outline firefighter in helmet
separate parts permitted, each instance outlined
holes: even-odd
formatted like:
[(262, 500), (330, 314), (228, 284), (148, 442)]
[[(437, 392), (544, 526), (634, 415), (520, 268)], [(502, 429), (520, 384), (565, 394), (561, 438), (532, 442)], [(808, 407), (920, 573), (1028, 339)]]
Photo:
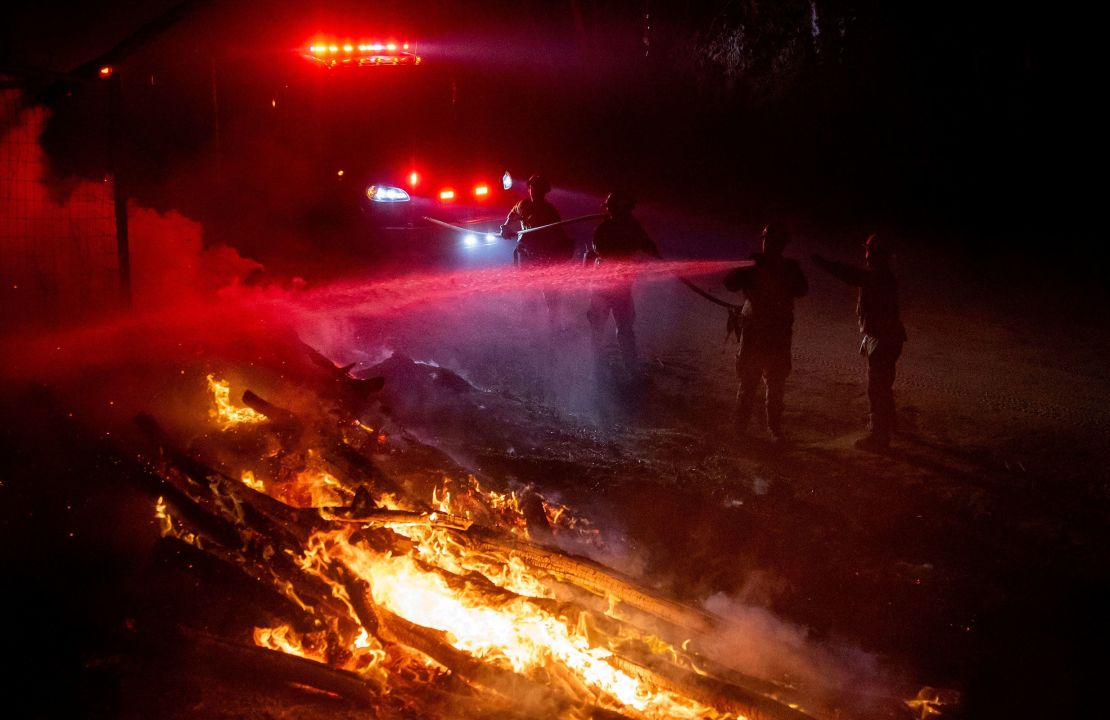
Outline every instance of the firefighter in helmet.
[(736, 364), (739, 381), (735, 411), (736, 429), (741, 436), (746, 434), (760, 384), (765, 385), (765, 404), (767, 428), (776, 445), (784, 442), (782, 422), (784, 403), (785, 382), (791, 370), (791, 350), (795, 300), (808, 294), (808, 283), (797, 262), (782, 255), (790, 237), (784, 225), (770, 222), (761, 232), (762, 252), (752, 254), (752, 264), (730, 271), (724, 278), (725, 287), (732, 292), (743, 292), (745, 299), (740, 314), (740, 344)]
[[(618, 190), (609, 194), (602, 205), (608, 215), (596, 229), (585, 257), (586, 265), (618, 265), (636, 261), (642, 253), (659, 259), (658, 248), (632, 213), (635, 203), (630, 194)], [(609, 316), (615, 320), (617, 341), (626, 372), (634, 378), (639, 375), (636, 340), (634, 330), (635, 309), (631, 289), (631, 278), (613, 280), (593, 290), (587, 315), (591, 327), (595, 353), (600, 365)]]
[[(542, 268), (570, 262), (574, 254), (574, 242), (566, 233), (563, 227), (554, 227), (520, 236), (514, 254), (514, 261), (518, 266), (528, 268)], [(520, 229), (529, 229), (560, 222), (561, 218), (559, 212), (545, 197), (551, 190), (550, 184), (544, 175), (534, 174), (527, 179), (528, 196), (515, 204), (500, 227), (502, 237), (508, 239), (519, 237), (511, 228), (513, 223), (519, 223)], [(560, 292), (549, 286), (542, 291), (549, 311), (549, 318), (553, 324), (557, 323), (561, 302)]]
[(892, 251), (882, 236), (871, 234), (863, 245), (865, 261), (864, 268), (829, 260), (818, 254), (811, 255), (815, 263), (841, 281), (858, 288), (857, 315), (862, 338), (860, 352), (868, 361), (867, 390), (870, 408), (870, 433), (856, 441), (856, 448), (871, 451), (882, 451), (888, 448), (896, 419), (893, 391), (897, 361), (907, 338), (900, 316), (897, 281), (891, 267)]

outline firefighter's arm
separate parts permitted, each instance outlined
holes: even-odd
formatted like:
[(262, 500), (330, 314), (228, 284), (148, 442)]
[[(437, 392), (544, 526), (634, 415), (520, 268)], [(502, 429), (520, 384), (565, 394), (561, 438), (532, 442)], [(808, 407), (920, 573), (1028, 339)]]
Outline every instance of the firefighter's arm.
[(750, 286), (754, 272), (754, 267), (750, 266), (745, 266), (733, 270), (724, 276), (724, 286), (730, 291), (734, 292), (746, 289)]
[(858, 287), (864, 285), (866, 281), (866, 271), (856, 267), (842, 263), (830, 260), (819, 254), (815, 253), (811, 255), (811, 260), (818, 266), (836, 278), (847, 284)]
[(516, 239), (517, 233), (509, 228), (513, 222), (520, 222), (521, 218), (516, 205), (509, 212), (503, 224), (499, 226), (499, 231), (502, 238), (507, 239)]

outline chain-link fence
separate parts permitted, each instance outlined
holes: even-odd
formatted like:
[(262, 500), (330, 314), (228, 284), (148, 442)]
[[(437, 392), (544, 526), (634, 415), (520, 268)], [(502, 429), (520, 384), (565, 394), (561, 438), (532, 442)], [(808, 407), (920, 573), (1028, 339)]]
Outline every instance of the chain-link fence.
[[(37, 325), (56, 326), (65, 325), (120, 306), (125, 301), (120, 280), (118, 240), (112, 175), (107, 174), (98, 181), (56, 176), (40, 141), (50, 119), (50, 109), (28, 101), (29, 96), (18, 79), (0, 76), (0, 283), (0, 327), (8, 329)], [(106, 143), (106, 137), (89, 137), (86, 142)]]

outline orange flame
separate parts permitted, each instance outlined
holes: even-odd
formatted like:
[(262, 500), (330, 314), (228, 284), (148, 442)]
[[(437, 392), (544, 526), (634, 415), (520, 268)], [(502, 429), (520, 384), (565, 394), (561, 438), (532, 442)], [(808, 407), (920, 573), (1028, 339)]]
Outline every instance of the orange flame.
[(253, 472), (249, 470), (243, 470), (241, 477), (241, 481), (248, 487), (259, 492), (265, 492), (265, 484), (260, 480), (256, 480)]
[[(459, 533), (437, 516), (440, 512), (523, 538), (530, 536), (525, 509), (536, 497), (550, 527), (588, 541), (599, 538), (596, 530), (565, 507), (532, 492), (502, 492), (484, 487), (474, 476), (444, 477), (432, 491), (431, 512), (420, 515), (430, 522), (390, 521), (390, 530), (411, 540), (411, 545), (399, 542), (389, 550), (365, 541), (360, 524), (314, 531), (298, 558), (291, 549), (265, 551), (287, 553), (305, 571), (329, 586), (331, 597), (347, 607), (350, 620), (360, 623), (346, 583), (335, 580), (337, 564), (367, 583), (373, 603), (410, 622), (441, 632), (447, 643), (477, 659), (543, 683), (553, 677), (589, 691), (588, 703), (646, 718), (713, 718), (724, 720), (741, 718), (663, 688), (625, 670), (614, 651), (624, 638), (607, 639), (584, 609), (569, 617), (557, 611), (555, 577), (533, 567), (511, 551), (485, 547), (476, 552)], [(253, 630), (256, 645), (386, 680), (397, 670), (380, 641), (359, 624), (341, 636), (334, 626), (301, 634), (288, 625)], [(308, 450), (284, 478), (263, 483), (249, 470), (241, 472), (242, 483), (296, 507), (332, 507), (350, 504), (355, 494), (318, 451)], [(262, 414), (230, 405), (228, 383), (207, 376), (217, 409), (211, 412), (224, 427), (266, 419)], [(159, 498), (155, 512), (164, 533), (195, 542), (172, 518), (164, 498)], [(681, 651), (656, 636), (636, 634), (635, 639), (654, 653), (675, 659)], [(373, 499), (379, 508), (411, 511), (401, 499), (383, 494)], [(274, 584), (283, 594), (309, 612), (288, 578)], [(228, 513), (241, 517), (240, 502), (234, 496), (220, 501)], [(425, 672), (441, 672), (432, 660)], [(358, 423), (372, 437), (376, 430)]]
[(325, 662), (325, 656), (321, 648), (314, 648), (306, 645), (303, 638), (288, 625), (284, 625), (274, 628), (254, 628), (253, 638), (256, 645), (320, 662)]
[(214, 400), (214, 408), (209, 410), (209, 415), (217, 420), (223, 430), (225, 430), (242, 423), (257, 423), (267, 420), (266, 416), (250, 408), (244, 407), (238, 407), (232, 404), (230, 398), (230, 387), (228, 382), (224, 380), (216, 380), (213, 374), (209, 374), (207, 378), (209, 390), (212, 392)]
[[(615, 709), (627, 707), (651, 718), (676, 718), (733, 717), (633, 677), (610, 662), (612, 650), (592, 645), (584, 624), (552, 614), (522, 597), (492, 602), (480, 592), (452, 588), (441, 575), (423, 568), (410, 556), (378, 553), (350, 541), (346, 531), (316, 533), (311, 542), (312, 550), (306, 554), (304, 567), (317, 569), (323, 577), (322, 564), (337, 558), (363, 578), (372, 579), (371, 592), (375, 602), (397, 615), (422, 626), (440, 630), (454, 647), (475, 657), (534, 678), (558, 666), (598, 693), (600, 703)], [(542, 593), (537, 598), (550, 595), (541, 578), (532, 574), (528, 584)], [(456, 555), (451, 561), (466, 567), (467, 559)], [(522, 583), (512, 588), (517, 594), (528, 595)]]

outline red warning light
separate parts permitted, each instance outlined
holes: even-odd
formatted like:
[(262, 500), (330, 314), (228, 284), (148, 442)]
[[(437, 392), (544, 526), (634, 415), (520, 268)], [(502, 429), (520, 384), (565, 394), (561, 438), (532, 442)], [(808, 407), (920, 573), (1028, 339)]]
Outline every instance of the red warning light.
[(474, 195), (479, 197), (483, 197), (489, 195), (489, 189), (487, 185), (479, 185), (474, 188)]
[(455, 192), (450, 189), (443, 189), (439, 194), (440, 200), (448, 201), (455, 199)]
[(317, 36), (308, 40), (299, 52), (302, 56), (327, 68), (380, 66), (404, 66), (421, 64), (423, 59), (408, 50), (415, 47), (415, 43), (359, 38), (345, 39), (322, 37)]
[(415, 187), (418, 183), (419, 179), (419, 175), (414, 171), (409, 174), (409, 183), (411, 187)]
[(114, 72), (114, 67), (106, 65), (99, 68), (98, 74), (101, 79), (106, 79), (111, 76)]

